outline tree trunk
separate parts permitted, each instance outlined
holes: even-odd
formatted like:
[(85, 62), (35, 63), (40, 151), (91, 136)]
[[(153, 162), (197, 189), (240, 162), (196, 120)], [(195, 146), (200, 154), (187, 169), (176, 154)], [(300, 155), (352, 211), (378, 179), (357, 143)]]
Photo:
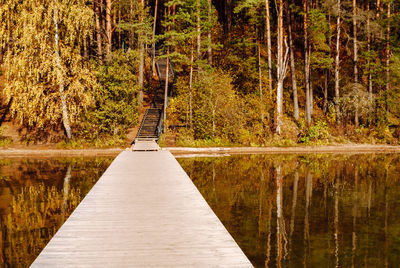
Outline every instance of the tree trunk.
[(284, 56), (284, 40), (283, 17), (283, 11), (284, 7), (283, 4), (283, 0), (279, 0), (278, 19), (278, 33), (277, 40), (278, 47), (277, 70), (277, 81), (278, 79), (277, 88), (277, 99), (276, 128), (276, 132), (279, 136), (281, 133), (282, 122), (283, 110), (283, 83), (286, 76), (287, 66), (288, 46), (286, 46), (286, 52)]
[[(313, 111), (313, 84), (311, 80), (310, 79), (310, 84), (309, 88), (310, 94), (309, 92), (310, 99), (310, 103), (309, 101), (310, 106), (309, 109), (310, 113), (310, 117), (312, 118), (314, 114)], [(310, 78), (312, 73), (310, 69)], [(309, 54), (310, 56), (310, 53)]]
[(306, 100), (305, 111), (306, 123), (309, 124), (311, 123), (310, 100), (310, 65), (309, 50), (308, 29), (308, 0), (303, 0), (303, 9), (304, 15), (303, 19), (304, 23), (304, 54), (304, 59), (305, 63), (304, 64), (305, 90)]
[(359, 109), (358, 105), (356, 105), (355, 110), (355, 126), (358, 127), (359, 127)]
[[(141, 107), (143, 103), (143, 95), (144, 75), (144, 56), (145, 52), (143, 39), (143, 35), (141, 32), (139, 35), (139, 64), (138, 83), (139, 87), (138, 102), (139, 107)], [(145, 6), (144, 5), (144, 0), (139, 0), (140, 2), (140, 23), (143, 23), (145, 14), (144, 13)]]
[(357, 4), (356, 0), (353, 0), (353, 36), (354, 40), (353, 45), (354, 45), (353, 49), (354, 59), (354, 83), (358, 83), (358, 54), (357, 27)]
[(213, 107), (212, 110), (212, 136), (214, 139), (215, 135), (216, 128), (215, 119), (215, 109), (217, 108)]
[(262, 81), (262, 77), (261, 62), (261, 50), (260, 43), (257, 39), (258, 64), (259, 81), (259, 85), (260, 103), (260, 115), (261, 123), (263, 123), (264, 117), (263, 99)]
[(59, 49), (59, 39), (58, 18), (58, 12), (56, 3), (55, 2), (54, 9), (54, 15), (53, 19), (55, 30), (55, 46), (56, 66), (59, 85), (59, 90), (62, 107), (62, 115), (64, 128), (66, 132), (67, 137), (70, 141), (72, 138), (72, 134), (71, 129), (69, 123), (68, 115), (68, 111), (66, 103), (66, 98), (64, 92), (64, 79), (63, 77), (61, 63)]
[(153, 24), (152, 41), (152, 65), (153, 75), (157, 74), (156, 73), (155, 58), (156, 57), (155, 52), (156, 51), (155, 44), (155, 40), (156, 26), (157, 22), (158, 8), (158, 0), (155, 0), (154, 18)]
[[(83, 50), (84, 48), (83, 55), (84, 59), (87, 60), (89, 59), (89, 53), (88, 46), (90, 46), (88, 38), (85, 37), (83, 41), (83, 47), (84, 45)], [(0, 54), (0, 65), (1, 63), (1, 52)]]
[[(324, 99), (323, 110), (324, 114), (327, 114), (328, 110), (328, 96), (329, 86), (330, 74), (330, 70), (328, 67), (325, 72), (325, 80), (324, 95)], [(330, 29), (331, 27), (331, 13), (332, 12), (328, 11), (328, 23)], [(329, 49), (331, 46), (332, 36), (330, 33), (328, 39), (328, 43)], [(329, 52), (330, 54), (331, 57), (331, 52)]]
[(232, 0), (226, 0), (225, 3), (225, 8), (226, 26), (226, 33), (230, 35), (232, 23), (232, 9), (231, 11)]
[(107, 63), (110, 63), (112, 58), (111, 54), (112, 48), (112, 22), (111, 18), (112, 4), (112, 0), (106, 0), (106, 33), (107, 37), (106, 48), (106, 59)]
[(266, 24), (267, 38), (267, 42), (268, 62), (268, 73), (269, 93), (271, 100), (272, 98), (272, 87), (273, 89), (272, 80), (272, 53), (271, 36), (270, 21), (270, 17), (269, 0), (267, 0), (265, 1), (266, 9)]
[(368, 54), (369, 56), (367, 61), (368, 71), (368, 87), (369, 97), (372, 101), (373, 94), (373, 90), (372, 77), (370, 63), (371, 42), (371, 37), (370, 18), (370, 5), (369, 0), (367, 2), (367, 44)]
[(340, 70), (339, 72), (340, 64), (340, 36), (341, 26), (340, 28), (341, 20), (341, 0), (337, 1), (338, 6), (337, 27), (337, 33), (336, 48), (335, 69), (335, 106), (336, 120), (337, 124), (340, 124), (340, 114), (339, 105), (340, 91), (339, 93), (340, 87)]
[(390, 57), (391, 52), (390, 47), (390, 35), (391, 31), (390, 27), (391, 9), (391, 4), (389, 1), (388, 6), (387, 15), (388, 23), (387, 27), (386, 46), (386, 82), (385, 103), (386, 113), (385, 120), (387, 115), (388, 109), (388, 95), (390, 88), (390, 61), (391, 55)]
[(95, 13), (95, 24), (96, 34), (97, 50), (98, 60), (101, 65), (102, 63), (102, 56), (103, 52), (102, 47), (101, 25), (101, 11), (99, 5), (100, 4), (101, 6), (102, 2), (103, 1), (94, 1)]
[(192, 110), (192, 90), (193, 76), (193, 72), (194, 54), (194, 42), (192, 39), (191, 46), (191, 53), (190, 68), (189, 87), (189, 120), (191, 130), (193, 126), (192, 115), (193, 111)]
[(208, 64), (211, 65), (212, 65), (213, 60), (212, 57), (212, 31), (211, 33), (212, 27), (211, 28), (212, 18), (212, 0), (209, 0), (208, 3), (208, 19), (209, 27), (210, 27), (208, 31), (208, 51), (207, 49), (208, 57)]
[[(130, 49), (133, 49), (134, 43), (134, 34), (133, 30), (129, 30), (128, 33), (128, 45)], [(134, 21), (134, 0), (130, 0), (130, 6), (129, 17), (129, 21), (132, 22)]]
[(323, 113), (326, 114), (327, 114), (328, 106), (328, 93), (329, 77), (329, 69), (326, 69), (325, 72), (325, 77), (324, 92), (324, 96), (323, 109)]
[[(163, 116), (163, 122), (164, 134), (167, 130), (166, 124), (167, 114), (168, 96), (169, 77), (169, 60), (170, 48), (168, 44), (167, 49), (166, 67), (166, 71), (165, 78), (166, 76), (165, 85), (164, 97)], [(169, 16), (170, 14), (170, 7), (168, 7), (167, 15)], [(170, 31), (170, 25), (169, 24), (167, 28), (168, 34)]]
[[(122, 48), (123, 50), (122, 41), (121, 33), (119, 30), (118, 35), (118, 44), (119, 48)], [(122, 22), (121, 21), (121, 15), (122, 17), (121, 11), (121, 7), (119, 7), (118, 12), (118, 23)]]
[(168, 95), (169, 77), (169, 54), (170, 50), (168, 45), (167, 51), (166, 68), (166, 75), (165, 73), (166, 78), (165, 83), (164, 100), (164, 105), (163, 110), (164, 114), (163, 115), (164, 133), (165, 133), (167, 129), (166, 128), (167, 110), (168, 100)]
[(294, 50), (293, 42), (292, 27), (292, 22), (293, 22), (292, 18), (292, 14), (290, 10), (289, 11), (290, 7), (288, 7), (288, 11), (289, 23), (288, 28), (289, 36), (289, 40), (290, 60), (291, 73), (292, 83), (293, 94), (294, 112), (294, 116), (295, 120), (299, 120), (299, 112), (298, 99), (297, 90), (296, 71), (295, 67)]
[(201, 58), (201, 5), (200, 0), (197, 0), (197, 35), (197, 59), (200, 60)]

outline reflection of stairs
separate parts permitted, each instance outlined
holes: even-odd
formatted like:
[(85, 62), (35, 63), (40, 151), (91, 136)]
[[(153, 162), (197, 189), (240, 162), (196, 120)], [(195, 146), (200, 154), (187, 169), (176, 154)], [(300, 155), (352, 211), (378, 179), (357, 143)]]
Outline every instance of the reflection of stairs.
[[(151, 106), (146, 112), (142, 120), (139, 130), (135, 139), (133, 143), (137, 141), (157, 141), (162, 133), (163, 119), (164, 97), (165, 92), (166, 72), (166, 59), (164, 58), (156, 61), (156, 67), (157, 73), (159, 80), (159, 87), (155, 90)], [(174, 73), (170, 64), (169, 69), (169, 84), (173, 81), (174, 77)]]

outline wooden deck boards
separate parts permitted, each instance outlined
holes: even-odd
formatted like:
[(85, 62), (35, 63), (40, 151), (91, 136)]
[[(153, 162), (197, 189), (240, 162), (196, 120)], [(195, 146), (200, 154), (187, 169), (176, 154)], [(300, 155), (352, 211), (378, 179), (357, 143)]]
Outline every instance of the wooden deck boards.
[(159, 145), (154, 141), (143, 141), (137, 140), (139, 141), (136, 141), (132, 149), (134, 151), (159, 151), (160, 149)]
[(174, 157), (168, 151), (150, 152), (131, 152), (125, 151), (119, 155), (33, 263), (31, 267), (252, 267), (247, 258), (213, 212)]

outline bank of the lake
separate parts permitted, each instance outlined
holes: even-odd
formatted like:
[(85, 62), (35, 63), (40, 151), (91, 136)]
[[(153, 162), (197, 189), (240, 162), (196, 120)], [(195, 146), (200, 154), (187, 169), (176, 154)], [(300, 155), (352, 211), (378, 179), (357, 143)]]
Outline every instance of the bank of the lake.
[[(400, 153), (400, 146), (386, 145), (351, 144), (350, 144), (344, 145), (316, 146), (277, 147), (204, 147), (200, 148), (190, 147), (162, 147), (162, 150), (167, 150), (176, 155), (188, 155), (192, 154), (196, 155), (207, 154), (285, 154), (292, 153), (297, 154), (320, 153)], [(0, 156), (5, 157), (28, 157), (32, 156), (37, 157), (80, 156), (84, 157), (99, 156), (116, 156), (121, 152), (125, 150), (131, 150), (127, 144), (126, 148), (119, 147), (115, 148), (108, 148), (64, 149), (60, 149), (49, 147), (32, 147), (6, 148), (0, 149)]]

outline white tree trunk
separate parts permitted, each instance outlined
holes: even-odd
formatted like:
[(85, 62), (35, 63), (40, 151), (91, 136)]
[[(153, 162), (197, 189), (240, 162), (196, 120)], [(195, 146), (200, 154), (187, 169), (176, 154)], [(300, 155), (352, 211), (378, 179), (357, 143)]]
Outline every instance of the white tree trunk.
[[(278, 47), (277, 70), (277, 98), (276, 121), (276, 132), (279, 136), (281, 133), (282, 122), (283, 112), (283, 83), (286, 76), (287, 69), (288, 65), (288, 59), (289, 47), (287, 46), (286, 37), (284, 42), (283, 15), (283, 0), (279, 0), (278, 30), (277, 41)], [(284, 52), (284, 44), (286, 48), (285, 55)]]
[(165, 82), (164, 101), (163, 114), (164, 134), (165, 133), (167, 129), (166, 128), (167, 110), (168, 100), (168, 95), (169, 77), (169, 46), (167, 50), (166, 68), (166, 72), (165, 77), (166, 77)]
[(66, 102), (66, 98), (64, 92), (64, 79), (63, 77), (61, 63), (59, 49), (59, 38), (58, 19), (58, 15), (57, 4), (55, 1), (54, 6), (54, 15), (53, 20), (55, 28), (55, 44), (56, 66), (59, 85), (59, 90), (62, 107), (62, 113), (63, 123), (68, 139), (71, 140), (72, 138), (72, 134), (71, 129), (69, 124), (68, 111)]
[(190, 69), (189, 86), (189, 118), (190, 126), (191, 130), (193, 126), (192, 115), (192, 90), (193, 76), (193, 72), (194, 54), (194, 47), (193, 43), (194, 41), (192, 39), (191, 52)]

